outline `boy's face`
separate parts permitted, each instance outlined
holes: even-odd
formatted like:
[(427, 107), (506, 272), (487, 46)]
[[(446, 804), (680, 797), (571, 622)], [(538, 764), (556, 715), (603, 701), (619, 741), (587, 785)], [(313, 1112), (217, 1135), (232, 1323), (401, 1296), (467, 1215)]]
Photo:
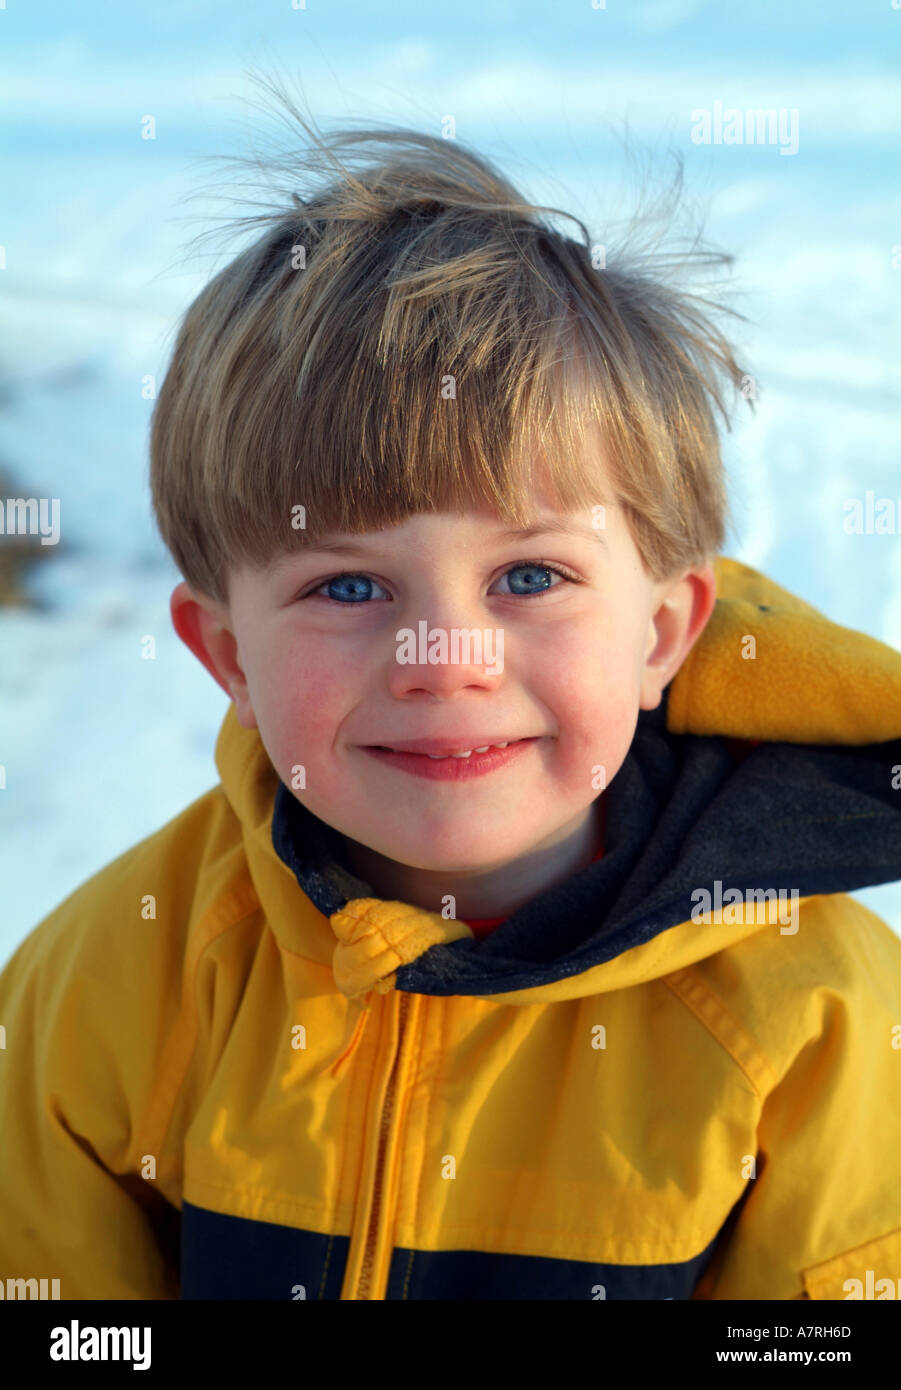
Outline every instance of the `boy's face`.
[[(184, 583), (172, 595), (173, 618), (177, 631), (235, 701), (241, 724), (256, 728), (282, 782), (297, 789), (296, 768), (305, 770), (297, 799), (349, 841), (350, 863), (382, 893), (441, 910), (441, 892), (463, 892), (458, 917), (503, 913), (517, 896), (513, 881), (539, 889), (587, 864), (597, 847), (593, 806), (628, 754), (640, 708), (653, 709), (707, 621), (716, 596), (710, 565), (659, 584), (648, 578), (620, 508), (608, 505), (597, 530), (590, 510), (562, 513), (537, 505), (533, 524), (568, 522), (575, 532), (504, 538), (509, 525), (490, 514), (421, 514), (383, 532), (343, 537), (347, 550), (297, 553), (260, 570), (243, 569), (232, 574), (228, 606), (197, 599)], [(403, 767), (368, 750), (427, 739), (461, 750), (503, 741), (532, 740), (492, 770), (462, 779), (417, 775), (416, 767), (448, 768), (422, 755)], [(464, 629), (481, 635), (481, 661), (459, 640)], [(425, 654), (441, 633), (448, 639), (443, 659), (430, 663)]]

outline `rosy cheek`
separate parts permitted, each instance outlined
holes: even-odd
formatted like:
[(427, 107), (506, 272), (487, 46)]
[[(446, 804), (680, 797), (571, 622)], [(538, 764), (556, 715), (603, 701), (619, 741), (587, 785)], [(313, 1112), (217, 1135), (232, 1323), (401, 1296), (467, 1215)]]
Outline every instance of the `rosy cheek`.
[(616, 750), (624, 752), (633, 737), (637, 714), (640, 689), (633, 662), (623, 659), (623, 647), (616, 651), (608, 650), (606, 660), (602, 657), (597, 676), (593, 684), (591, 699), (592, 710), (590, 721), (594, 727), (594, 736), (606, 743), (612, 756)]
[(299, 760), (311, 762), (334, 745), (337, 724), (341, 711), (334, 692), (324, 688), (318, 682), (312, 686), (296, 685), (286, 694), (278, 716), (280, 742), (294, 752)]

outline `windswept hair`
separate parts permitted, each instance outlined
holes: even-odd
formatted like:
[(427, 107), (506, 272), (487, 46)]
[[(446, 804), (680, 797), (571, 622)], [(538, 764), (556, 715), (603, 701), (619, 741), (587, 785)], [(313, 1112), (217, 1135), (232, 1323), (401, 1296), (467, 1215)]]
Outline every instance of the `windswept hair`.
[[(744, 377), (709, 311), (720, 307), (653, 273), (627, 243), (613, 255), (573, 214), (526, 202), (493, 164), (461, 143), (405, 128), (366, 128), (321, 135), (280, 92), (291, 118), (309, 134), (309, 144), (280, 160), (287, 177), (283, 198), (271, 212), (240, 220), (265, 231), (212, 278), (185, 313), (152, 420), (151, 491), (158, 527), (180, 570), (194, 590), (225, 603), (232, 568), (261, 565), (332, 533), (381, 530), (422, 511), (489, 509), (516, 527), (531, 523), (538, 486), (547, 487), (563, 511), (618, 503), (651, 578), (662, 579), (712, 558), (723, 548), (729, 517), (714, 405), (730, 427), (719, 378), (739, 389)], [(679, 266), (731, 262), (732, 257), (704, 251), (681, 259)], [(572, 219), (582, 241), (554, 229), (543, 212)]]

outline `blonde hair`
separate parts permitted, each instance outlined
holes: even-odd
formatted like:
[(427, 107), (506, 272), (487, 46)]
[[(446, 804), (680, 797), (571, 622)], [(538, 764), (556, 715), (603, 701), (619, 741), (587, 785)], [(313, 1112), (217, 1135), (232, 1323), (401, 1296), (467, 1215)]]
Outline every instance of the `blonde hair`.
[[(245, 563), (255, 568), (335, 531), (359, 534), (390, 526), (422, 511), (490, 508), (511, 525), (529, 525), (538, 469), (564, 511), (618, 502), (649, 574), (657, 580), (713, 558), (725, 542), (728, 506), (713, 403), (730, 426), (716, 378), (723, 373), (738, 388), (743, 378), (727, 341), (710, 321), (711, 302), (676, 288), (623, 253), (602, 269), (603, 254), (580, 219), (581, 243), (552, 228), (539, 214), (560, 210), (527, 203), (490, 162), (460, 143), (404, 128), (366, 128), (320, 137), (292, 105), (291, 114), (312, 135), (312, 147), (285, 160), (292, 187), (275, 211), (241, 221), (266, 226), (263, 235), (216, 274), (187, 309), (155, 409), (151, 435), (151, 491), (158, 527), (182, 574), (194, 590), (226, 603), (230, 570)], [(333, 175), (321, 188), (297, 192), (297, 181), (319, 170)], [(603, 495), (597, 464), (600, 450), (613, 498)], [(705, 253), (703, 260), (729, 263), (732, 257)]]

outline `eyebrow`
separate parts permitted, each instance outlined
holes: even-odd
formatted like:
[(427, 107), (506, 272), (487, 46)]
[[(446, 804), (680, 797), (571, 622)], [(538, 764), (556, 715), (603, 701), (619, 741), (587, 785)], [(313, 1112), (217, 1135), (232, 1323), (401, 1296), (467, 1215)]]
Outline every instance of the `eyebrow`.
[[(610, 550), (602, 529), (588, 527), (572, 522), (556, 519), (551, 519), (523, 529), (516, 528), (495, 534), (492, 543), (514, 540), (523, 540), (543, 535), (564, 534), (583, 539), (596, 539), (605, 552)], [(292, 564), (304, 554), (339, 553), (371, 559), (373, 552), (372, 546), (358, 542), (337, 540), (313, 542), (274, 561), (272, 567), (278, 571)]]

